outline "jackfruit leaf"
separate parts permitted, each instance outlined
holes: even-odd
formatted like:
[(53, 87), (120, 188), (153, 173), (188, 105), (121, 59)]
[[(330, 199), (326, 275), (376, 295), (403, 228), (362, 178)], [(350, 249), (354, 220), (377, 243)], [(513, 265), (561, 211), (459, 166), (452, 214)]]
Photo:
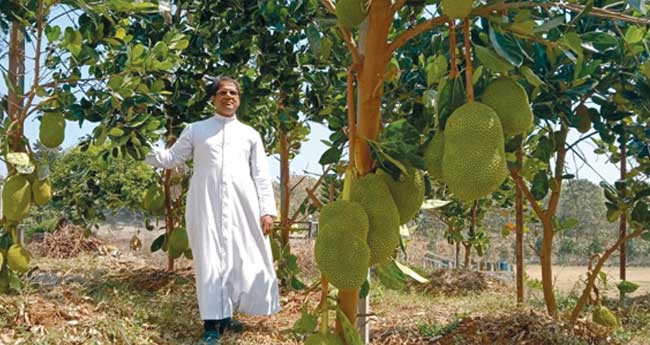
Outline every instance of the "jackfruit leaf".
[(405, 288), (407, 276), (395, 265), (394, 261), (391, 261), (383, 265), (377, 266), (373, 271), (379, 280), (382, 285), (388, 289), (393, 290), (401, 290)]
[(547, 195), (549, 187), (549, 183), (548, 178), (546, 171), (539, 171), (534, 177), (532, 183), (531, 193), (536, 200), (541, 200)]
[(554, 146), (551, 140), (548, 137), (544, 136), (539, 139), (539, 141), (533, 153), (533, 156), (543, 162), (548, 163), (554, 151)]
[(152, 253), (157, 251), (161, 249), (165, 241), (166, 235), (167, 234), (162, 234), (153, 241), (151, 245), (150, 250)]
[(0, 267), (2, 267), (4, 261), (4, 257), (1, 251), (0, 254)]
[(540, 25), (536, 26), (533, 30), (534, 33), (546, 32), (556, 28), (561, 25), (563, 25), (566, 21), (566, 19), (564, 15), (560, 15), (547, 21)]
[(644, 15), (648, 14), (647, 13), (647, 9), (646, 0), (627, 0), (627, 2), (628, 4), (636, 9)]
[(303, 304), (301, 312), (301, 317), (293, 323), (292, 331), (299, 334), (305, 334), (312, 333), (316, 329), (318, 322), (318, 315), (313, 315), (308, 311), (308, 307), (307, 302)]
[(479, 82), (484, 70), (484, 66), (478, 66), (480, 67), (476, 68), (472, 77), (472, 84), (475, 85)]
[(529, 84), (530, 84), (535, 87), (538, 87), (545, 84), (544, 81), (539, 78), (530, 68), (526, 66), (521, 66), (520, 71)]
[(581, 36), (582, 40), (586, 43), (590, 43), (596, 51), (602, 52), (614, 49), (616, 49), (618, 45), (618, 41), (616, 37), (608, 33), (604, 32), (588, 32)]
[(409, 267), (405, 265), (402, 264), (396, 260), (394, 260), (395, 264), (400, 270), (403, 273), (414, 280), (420, 283), (424, 284), (429, 282), (429, 280), (423, 277)]
[(634, 196), (634, 200), (636, 201), (643, 198), (650, 196), (650, 188), (646, 188), (642, 190), (637, 192)]
[(437, 94), (436, 105), (438, 116), (438, 128), (444, 130), (448, 118), (456, 109), (466, 103), (465, 88), (463, 82), (463, 78), (459, 77), (451, 79), (442, 79), (438, 89), (439, 91)]
[(636, 283), (625, 280), (623, 280), (617, 284), (617, 287), (620, 292), (626, 294), (635, 292), (640, 286)]
[(421, 207), (422, 210), (427, 210), (440, 208), (445, 206), (451, 203), (453, 201), (449, 200), (428, 199), (424, 201), (423, 205)]
[(598, 279), (602, 284), (605, 287), (607, 287), (608, 281), (608, 275), (606, 272), (600, 271), (598, 274)]
[(580, 224), (579, 220), (575, 218), (570, 218), (560, 222), (560, 229), (563, 230), (569, 230), (574, 228)]
[(617, 207), (617, 205), (609, 202), (605, 202), (606, 210), (606, 217), (609, 222), (614, 222), (619, 218), (622, 213), (622, 210)]
[(521, 48), (514, 37), (510, 34), (498, 32), (494, 27), (490, 25), (489, 32), (489, 36), (493, 47), (498, 55), (502, 57), (513, 65), (517, 67), (521, 66), (523, 62), (523, 54)]
[(447, 74), (448, 68), (448, 63), (447, 58), (443, 55), (439, 55), (434, 59), (430, 60), (426, 67), (427, 77), (427, 85), (430, 87), (439, 82)]
[(370, 290), (370, 284), (368, 279), (365, 281), (360, 288), (359, 293), (359, 298), (362, 299), (366, 298), (369, 294)]
[(306, 285), (295, 276), (292, 276), (290, 282), (291, 287), (295, 290), (302, 290), (306, 288)]
[(346, 345), (363, 345), (363, 341), (355, 326), (351, 324), (351, 323), (343, 311), (339, 308), (337, 308), (337, 318), (341, 323), (343, 329), (343, 333)]
[(489, 69), (494, 72), (501, 73), (505, 73), (515, 68), (514, 66), (503, 59), (498, 55), (487, 48), (479, 45), (474, 45), (476, 55), (483, 65), (484, 65)]
[(632, 221), (636, 222), (644, 226), (648, 226), (650, 222), (650, 211), (648, 208), (648, 204), (642, 201), (638, 201), (634, 207), (631, 213), (631, 217)]
[(641, 71), (644, 76), (648, 79), (650, 79), (650, 61), (647, 61), (642, 64), (641, 65)]
[(321, 55), (321, 37), (319, 31), (313, 26), (311, 25), (306, 28), (306, 33), (310, 48), (314, 57), (319, 58)]
[(431, 89), (423, 92), (422, 98), (422, 102), (425, 108), (432, 109), (434, 109), (436, 105), (436, 97), (437, 93), (435, 90)]
[(335, 147), (330, 148), (324, 152), (319, 161), (319, 164), (323, 165), (327, 165), (339, 162), (342, 154), (340, 149)]

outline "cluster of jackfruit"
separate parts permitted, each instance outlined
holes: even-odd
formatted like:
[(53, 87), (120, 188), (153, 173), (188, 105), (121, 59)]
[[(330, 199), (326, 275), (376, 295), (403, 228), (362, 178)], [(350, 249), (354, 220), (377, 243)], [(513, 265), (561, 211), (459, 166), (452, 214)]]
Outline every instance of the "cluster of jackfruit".
[(589, 108), (582, 104), (577, 107), (575, 111), (579, 121), (578, 122), (578, 126), (577, 128), (580, 133), (586, 133), (591, 129), (592, 125), (592, 124), (589, 113)]
[(451, 18), (456, 19), (462, 19), (468, 16), (471, 12), (473, 8), (473, 4), (474, 0), (442, 0), (440, 4), (443, 14)]
[(481, 102), (470, 102), (456, 109), (448, 119), (444, 131), (438, 130), (424, 151), (425, 164), (431, 178), (446, 183), (450, 191), (460, 200), (471, 201), (485, 196), (498, 189), (507, 176), (507, 162), (505, 156), (505, 137), (521, 135), (525, 134), (533, 127), (533, 115), (525, 89), (517, 81), (507, 78), (500, 78), (489, 84), (482, 95)]
[(346, 28), (351, 29), (361, 24), (365, 19), (368, 13), (368, 8), (371, 1), (365, 0), (338, 0), (336, 3), (336, 15), (338, 24)]
[(424, 201), (424, 196), (425, 190), (424, 179), (421, 171), (409, 165), (406, 172), (401, 174), (399, 180), (395, 180), (389, 175), (380, 170), (377, 174), (384, 180), (390, 191), (393, 200), (398, 210), (399, 216), (399, 224), (403, 225), (413, 218), (419, 211)]
[(46, 112), (41, 119), (39, 131), (39, 137), (41, 144), (49, 148), (55, 148), (63, 143), (65, 135), (65, 119), (62, 114), (53, 112)]
[(159, 215), (164, 213), (165, 205), (165, 196), (163, 187), (156, 183), (152, 183), (143, 193), (143, 206), (145, 210), (151, 212), (152, 214)]

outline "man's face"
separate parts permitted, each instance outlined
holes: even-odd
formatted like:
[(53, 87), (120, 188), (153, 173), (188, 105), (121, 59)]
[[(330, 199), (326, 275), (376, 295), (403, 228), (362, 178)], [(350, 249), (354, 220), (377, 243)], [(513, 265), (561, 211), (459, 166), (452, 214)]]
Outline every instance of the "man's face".
[(224, 116), (233, 116), (240, 104), (240, 98), (235, 84), (231, 82), (227, 81), (220, 82), (220, 86), (216, 93), (212, 98), (213, 105), (214, 105), (218, 113)]

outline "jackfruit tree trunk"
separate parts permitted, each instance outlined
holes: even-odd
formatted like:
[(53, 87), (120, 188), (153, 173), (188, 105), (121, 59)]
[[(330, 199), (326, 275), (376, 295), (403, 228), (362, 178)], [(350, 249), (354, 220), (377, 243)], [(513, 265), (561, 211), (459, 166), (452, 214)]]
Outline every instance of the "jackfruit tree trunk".
[(281, 204), (280, 215), (281, 247), (285, 250), (289, 250), (289, 235), (290, 229), (289, 218), (290, 196), (291, 195), (289, 183), (290, 183), (289, 154), (289, 144), (287, 136), (285, 132), (281, 130), (280, 137), (280, 180), (281, 178), (280, 194)]
[[(620, 250), (620, 280), (626, 280), (626, 274), (627, 252), (626, 243), (625, 239), (627, 230), (626, 217), (625, 213), (622, 213), (619, 220), (619, 239), (621, 239)], [(621, 181), (625, 179), (627, 170), (626, 163), (626, 145), (624, 139), (621, 148), (620, 177)], [(623, 298), (624, 293), (621, 291), (621, 298)]]
[[(13, 86), (8, 89), (8, 104), (7, 109), (9, 117), (16, 125), (8, 135), (12, 139), (10, 143), (12, 151), (17, 152), (23, 152), (24, 148), (21, 147), (20, 143), (23, 136), (23, 130), (21, 117), (23, 108), (23, 103), (24, 99), (23, 95), (24, 89), (25, 63), (25, 38), (22, 25), (17, 22), (13, 22), (11, 28), (9, 47), (9, 69), (7, 75), (9, 83)], [(13, 172), (13, 168), (7, 164), (9, 173)]]
[[(374, 167), (367, 139), (376, 139), (381, 126), (380, 110), (383, 93), (383, 78), (386, 66), (390, 58), (391, 54), (388, 44), (388, 33), (392, 23), (391, 0), (376, 0), (371, 3), (367, 20), (367, 35), (362, 35), (359, 44), (362, 48), (363, 62), (357, 74), (357, 97), (356, 104), (348, 104), (348, 107), (357, 107), (356, 139), (354, 145), (355, 166), (361, 176), (370, 173)], [(356, 324), (359, 293), (358, 289), (343, 291), (339, 291), (338, 302), (339, 306), (352, 324)], [(337, 321), (337, 331), (340, 335), (341, 329), (341, 323)]]
[(471, 243), (467, 242), (466, 241), (463, 245), (465, 249), (464, 262), (464, 266), (462, 266), (466, 269), (470, 268), (469, 267), (471, 255), (471, 250), (472, 246)]
[(542, 281), (544, 297), (545, 302), (549, 315), (554, 318), (558, 318), (557, 305), (553, 289), (552, 260), (553, 225), (552, 224), (549, 216), (549, 219), (542, 219), (543, 227), (543, 242), (540, 254)]
[(460, 242), (456, 242), (455, 247), (455, 267), (456, 269), (460, 268)]
[[(516, 184), (516, 219), (515, 223), (516, 239), (516, 246), (515, 250), (516, 262), (516, 297), (517, 305), (520, 306), (524, 304), (524, 273), (523, 250), (523, 197), (521, 188)], [(516, 152), (517, 164), (520, 168), (523, 163), (523, 153), (521, 147)]]
[[(167, 169), (169, 170), (165, 170), (163, 183), (164, 183), (165, 202), (166, 214), (165, 220), (166, 226), (166, 239), (168, 243), (170, 236), (174, 229), (174, 223), (173, 204), (171, 196), (171, 187), (172, 169)], [(174, 258), (170, 254), (169, 249), (167, 252), (167, 272), (174, 272)], [(168, 149), (174, 144), (175, 140), (174, 138), (170, 138), (167, 144)]]

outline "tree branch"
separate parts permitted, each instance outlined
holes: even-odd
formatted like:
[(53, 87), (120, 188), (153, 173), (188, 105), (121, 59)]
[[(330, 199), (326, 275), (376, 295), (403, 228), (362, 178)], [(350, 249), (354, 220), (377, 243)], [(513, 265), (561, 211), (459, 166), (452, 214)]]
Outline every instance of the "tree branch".
[(389, 45), (388, 49), (391, 54), (395, 51), (401, 47), (407, 42), (418, 35), (431, 29), (435, 27), (446, 23), (451, 19), (446, 16), (441, 16), (430, 19), (415, 26), (402, 33)]
[[(331, 166), (328, 166), (323, 172), (315, 184), (314, 184), (311, 189), (311, 193), (310, 195), (310, 190), (308, 187), (307, 192), (311, 199), (314, 192), (321, 184), (324, 178), (327, 174), (331, 168)], [(297, 209), (289, 220), (289, 224), (294, 224), (297, 218), (300, 213), (300, 209)], [(317, 207), (321, 208), (322, 204), (319, 206), (316, 204)], [(319, 203), (321, 202), (316, 199)]]
[(513, 179), (517, 184), (525, 195), (531, 205), (537, 216), (541, 219), (547, 215), (545, 213), (542, 209), (537, 201), (532, 194), (520, 175), (511, 171), (510, 174)]
[(407, 0), (398, 0), (392, 5), (391, 10), (393, 15), (397, 12), (406, 4)]
[(585, 305), (600, 271), (609, 258), (620, 246), (624, 242), (641, 235), (646, 229), (640, 228), (627, 236), (619, 238), (615, 244), (608, 248), (598, 261), (593, 271), (588, 275), (588, 279), (584, 290), (576, 306), (573, 310), (570, 317), (570, 323), (574, 324)]
[(330, 13), (335, 14), (335, 6), (332, 2), (331, 0), (321, 0), (322, 3), (327, 9)]
[(556, 183), (556, 187), (552, 192), (549, 200), (549, 204), (547, 210), (547, 214), (554, 215), (556, 211), (558, 205), (562, 187), (562, 178), (564, 170), (565, 160), (567, 151), (566, 144), (566, 140), (568, 132), (568, 129), (566, 125), (562, 124), (561, 134), (561, 138), (562, 144), (559, 149), (557, 154), (557, 158), (555, 166), (555, 171), (553, 179), (554, 179)]

